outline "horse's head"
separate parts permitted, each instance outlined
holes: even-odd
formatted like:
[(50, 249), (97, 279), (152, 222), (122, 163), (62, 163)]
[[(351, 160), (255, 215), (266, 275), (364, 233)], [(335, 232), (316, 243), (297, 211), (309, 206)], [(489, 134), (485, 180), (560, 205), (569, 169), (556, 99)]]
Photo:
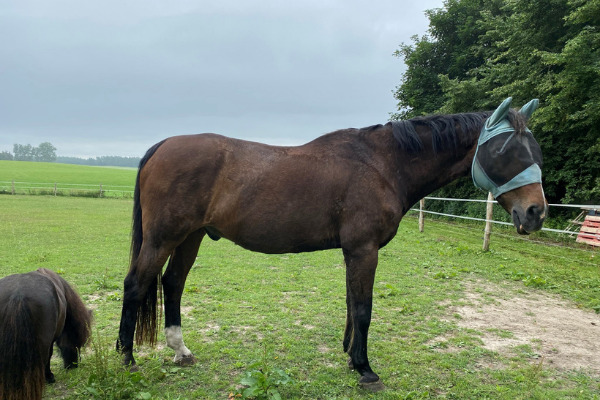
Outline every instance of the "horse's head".
[(537, 99), (530, 101), (517, 112), (510, 109), (511, 98), (507, 98), (486, 121), (479, 138), (476, 152), (472, 166), (472, 175), (475, 185), (483, 189), (491, 192), (501, 206), (511, 215), (518, 233), (527, 234), (541, 229), (547, 214), (548, 207), (543, 191), (541, 177), (542, 154), (539, 146), (525, 125), (539, 103)]

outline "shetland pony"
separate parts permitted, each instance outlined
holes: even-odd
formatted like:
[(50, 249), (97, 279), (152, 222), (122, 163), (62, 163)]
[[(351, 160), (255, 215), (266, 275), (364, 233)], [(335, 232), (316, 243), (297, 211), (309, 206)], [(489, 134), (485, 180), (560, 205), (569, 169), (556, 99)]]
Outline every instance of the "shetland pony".
[(69, 284), (55, 272), (43, 268), (29, 273), (10, 275), (0, 280), (0, 400), (35, 400), (43, 398), (44, 381), (51, 383), (56, 380), (50, 369), (50, 361), (53, 351), (53, 345), (56, 341), (66, 369), (76, 368), (80, 349), (86, 342), (90, 335), (91, 313), (84, 305), (81, 299)]

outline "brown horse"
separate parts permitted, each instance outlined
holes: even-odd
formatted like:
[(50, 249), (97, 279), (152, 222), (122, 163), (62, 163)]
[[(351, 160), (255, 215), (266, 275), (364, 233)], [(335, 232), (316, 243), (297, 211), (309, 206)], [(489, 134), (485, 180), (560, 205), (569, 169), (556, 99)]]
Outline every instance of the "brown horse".
[[(117, 348), (124, 353), (124, 364), (134, 367), (133, 342), (154, 344), (156, 337), (157, 288), (160, 283), (164, 291), (165, 330), (167, 345), (175, 350), (175, 363), (194, 363), (193, 355), (182, 341), (180, 303), (185, 282), (205, 234), (214, 240), (224, 237), (249, 250), (267, 253), (305, 252), (334, 248), (342, 248), (346, 265), (347, 317), (342, 349), (350, 355), (349, 365), (361, 374), (360, 385), (381, 387), (378, 376), (370, 367), (367, 355), (367, 337), (371, 318), (373, 285), (379, 250), (395, 236), (400, 220), (415, 202), (435, 190), (469, 173), (477, 150), (479, 162), (495, 188), (504, 187), (527, 167), (541, 163), (539, 147), (524, 125), (534, 108), (529, 105), (518, 112), (508, 109), (509, 99), (495, 113), (485, 112), (432, 116), (358, 129), (338, 130), (299, 147), (277, 147), (210, 134), (171, 137), (150, 148), (140, 163), (135, 189), (130, 269), (124, 281), (124, 298)], [(511, 215), (520, 234), (540, 230), (547, 208), (540, 179), (519, 179), (524, 184), (498, 194), (498, 201)], [(482, 129), (496, 129), (499, 123), (505, 130), (485, 144), (477, 142)]]
[(54, 272), (46, 269), (39, 269), (30, 273), (10, 275), (0, 280), (0, 400), (27, 400), (42, 399), (44, 381), (51, 383), (55, 381), (50, 365), (54, 341), (59, 346), (65, 369), (76, 368), (80, 349), (89, 338), (89, 329), (92, 319), (90, 311), (86, 308), (78, 295), (65, 280)]

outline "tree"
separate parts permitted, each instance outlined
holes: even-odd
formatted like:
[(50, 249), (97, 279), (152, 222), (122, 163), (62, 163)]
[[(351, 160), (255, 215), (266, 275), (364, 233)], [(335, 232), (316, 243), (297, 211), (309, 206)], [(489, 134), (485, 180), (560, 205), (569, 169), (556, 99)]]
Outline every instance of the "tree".
[(33, 161), (34, 155), (33, 151), (33, 147), (29, 144), (25, 145), (18, 144), (14, 144), (13, 149), (14, 156), (14, 160), (19, 161)]
[(3, 151), (1, 152), (0, 153), (0, 160), (12, 160), (14, 159), (13, 154), (7, 151)]
[[(407, 118), (438, 112), (444, 107), (446, 100), (445, 94), (446, 88), (445, 81), (449, 80), (470, 81), (489, 55), (488, 46), (477, 46), (478, 39), (485, 34), (487, 27), (481, 23), (483, 12), (488, 13), (491, 18), (504, 12), (501, 8), (502, 0), (448, 0), (445, 4), (445, 8), (426, 11), (430, 22), (429, 34), (422, 37), (413, 36), (413, 45), (403, 44), (393, 55), (404, 58), (407, 69), (402, 77), (402, 82), (393, 94), (398, 101), (398, 113), (392, 115), (392, 119)], [(470, 89), (462, 93), (463, 103), (470, 105), (465, 111), (481, 108), (480, 100), (472, 95), (478, 95), (478, 91)]]
[[(530, 127), (536, 136), (544, 154), (544, 185), (549, 202), (600, 202), (600, 57), (600, 0), (447, 0), (444, 9), (429, 11), (430, 35), (413, 39), (413, 45), (402, 45), (396, 55), (403, 56), (408, 68), (395, 92), (399, 108), (397, 116), (408, 117), (435, 112), (450, 113), (493, 109), (504, 97), (513, 96), (515, 104), (522, 104), (534, 97), (540, 97), (541, 106), (530, 122)], [(442, 195), (455, 197), (477, 194), (466, 179), (442, 190)]]
[(29, 161), (48, 162), (52, 162), (56, 161), (56, 149), (51, 143), (47, 142), (42, 142), (38, 147), (34, 147), (29, 144), (25, 145), (19, 144), (14, 144), (13, 149), (14, 156), (14, 160), (19, 161)]
[(35, 161), (46, 162), (55, 162), (57, 157), (56, 154), (56, 149), (51, 143), (47, 142), (42, 142), (36, 149), (34, 159)]
[(550, 162), (558, 168), (547, 178), (553, 183), (549, 187), (557, 192), (551, 194), (563, 198), (565, 202), (579, 202), (592, 201), (595, 205), (600, 202), (600, 68), (600, 0), (575, 0), (568, 3), (573, 7), (565, 18), (565, 26), (568, 30), (567, 39), (563, 47), (552, 51), (538, 51), (541, 61), (549, 70), (555, 71), (551, 76), (546, 76), (541, 89), (546, 100), (546, 105), (539, 113), (536, 120), (536, 128), (543, 132), (541, 145), (551, 157)]

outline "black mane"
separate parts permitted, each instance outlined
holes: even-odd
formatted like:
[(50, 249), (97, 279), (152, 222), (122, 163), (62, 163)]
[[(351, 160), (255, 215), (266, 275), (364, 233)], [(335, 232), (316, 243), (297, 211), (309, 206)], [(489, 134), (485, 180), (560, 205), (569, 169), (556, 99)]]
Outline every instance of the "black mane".
[(432, 145), (435, 152), (456, 148), (457, 144), (466, 144), (472, 142), (475, 137), (478, 137), (480, 130), (484, 122), (491, 114), (490, 112), (476, 112), (472, 113), (468, 113), (444, 115), (435, 115), (418, 117), (403, 121), (391, 121), (393, 135), (402, 149), (410, 153), (417, 153), (423, 150), (423, 144), (421, 138), (417, 132), (417, 127), (421, 126), (430, 130), (432, 137)]
[[(432, 147), (435, 152), (456, 148), (458, 143), (466, 145), (478, 137), (485, 121), (493, 112), (490, 111), (486, 112), (477, 112), (443, 115), (434, 115), (418, 117), (402, 121), (391, 121), (393, 135), (399, 144), (401, 148), (409, 153), (417, 153), (423, 150), (423, 144), (421, 138), (417, 132), (417, 127), (422, 126), (431, 130), (432, 140)], [(518, 135), (526, 130), (526, 119), (514, 109), (510, 109), (508, 116), (509, 121)]]

